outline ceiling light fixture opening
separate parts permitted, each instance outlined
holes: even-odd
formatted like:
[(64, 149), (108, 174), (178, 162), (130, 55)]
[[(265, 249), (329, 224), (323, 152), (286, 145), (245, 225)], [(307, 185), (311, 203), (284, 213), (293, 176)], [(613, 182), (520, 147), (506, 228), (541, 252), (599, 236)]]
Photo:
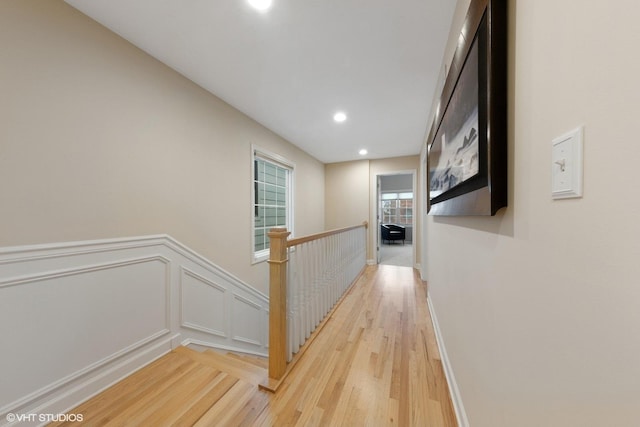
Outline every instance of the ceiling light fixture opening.
[(369, 153), (368, 152), (366, 149), (361, 149), (359, 152), (360, 155), (363, 156)]
[(339, 123), (344, 122), (347, 118), (346, 114), (343, 112), (336, 112), (333, 117), (335, 121)]
[(272, 4), (272, 0), (248, 0), (249, 4), (256, 9), (260, 11), (265, 11), (270, 8)]

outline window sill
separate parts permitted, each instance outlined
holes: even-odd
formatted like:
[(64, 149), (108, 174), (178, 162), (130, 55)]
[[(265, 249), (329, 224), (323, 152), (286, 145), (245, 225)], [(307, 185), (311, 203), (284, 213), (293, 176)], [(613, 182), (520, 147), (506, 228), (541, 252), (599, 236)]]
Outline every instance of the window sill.
[(251, 264), (253, 265), (268, 261), (269, 257), (269, 251), (267, 248), (267, 250), (254, 253), (253, 253), (252, 257), (252, 261)]

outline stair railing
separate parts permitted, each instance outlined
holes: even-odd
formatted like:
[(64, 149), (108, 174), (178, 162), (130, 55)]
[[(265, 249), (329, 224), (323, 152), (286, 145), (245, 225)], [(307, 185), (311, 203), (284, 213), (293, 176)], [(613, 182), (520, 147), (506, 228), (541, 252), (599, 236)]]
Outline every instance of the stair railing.
[(269, 378), (274, 381), (280, 380), (286, 372), (288, 364), (339, 300), (360, 275), (366, 264), (366, 230), (369, 225), (366, 221), (361, 225), (335, 230), (304, 237), (288, 240), (290, 233), (284, 228), (272, 228), (268, 234), (270, 241), (270, 291), (269, 352)]

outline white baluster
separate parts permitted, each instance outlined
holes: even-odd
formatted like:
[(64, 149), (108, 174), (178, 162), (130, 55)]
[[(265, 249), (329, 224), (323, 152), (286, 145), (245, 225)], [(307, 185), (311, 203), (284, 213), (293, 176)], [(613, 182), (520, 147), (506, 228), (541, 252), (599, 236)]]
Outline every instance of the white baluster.
[(357, 228), (299, 244), (294, 248), (289, 248), (287, 304), (288, 361), (295, 354), (345, 293), (366, 263), (366, 228)]
[(307, 309), (306, 305), (307, 301), (309, 277), (309, 261), (308, 244), (303, 244), (298, 246), (300, 253), (302, 270), (300, 287), (299, 312), (297, 335), (297, 340), (300, 346), (305, 342), (305, 334), (304, 330), (306, 325)]
[[(291, 350), (294, 354), (299, 350), (299, 342), (297, 339), (297, 332), (299, 321), (298, 319), (299, 315), (300, 281), (301, 281), (301, 261), (302, 263), (301, 255), (298, 247), (294, 248), (290, 248), (289, 263), (295, 265), (296, 273), (295, 282), (291, 283), (292, 291), (291, 309), (292, 315), (291, 333), (289, 337)], [(295, 262), (291, 263), (293, 259)]]
[(288, 337), (287, 346), (288, 360), (290, 360), (294, 352), (295, 354), (295, 344), (293, 338), (295, 327), (296, 294), (296, 288), (298, 279), (297, 276), (297, 264), (298, 260), (296, 254), (289, 249), (288, 254), (289, 261), (288, 266), (287, 295), (287, 339)]

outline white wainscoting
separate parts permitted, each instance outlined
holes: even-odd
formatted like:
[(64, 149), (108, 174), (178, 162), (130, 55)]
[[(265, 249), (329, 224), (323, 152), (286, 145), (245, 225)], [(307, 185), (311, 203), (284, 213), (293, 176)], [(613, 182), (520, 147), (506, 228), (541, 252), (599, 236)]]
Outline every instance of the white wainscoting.
[(55, 414), (64, 412), (178, 346), (192, 344), (267, 356), (268, 328), (268, 298), (264, 295), (166, 235), (8, 248), (0, 248), (0, 426), (7, 422), (6, 414)]

